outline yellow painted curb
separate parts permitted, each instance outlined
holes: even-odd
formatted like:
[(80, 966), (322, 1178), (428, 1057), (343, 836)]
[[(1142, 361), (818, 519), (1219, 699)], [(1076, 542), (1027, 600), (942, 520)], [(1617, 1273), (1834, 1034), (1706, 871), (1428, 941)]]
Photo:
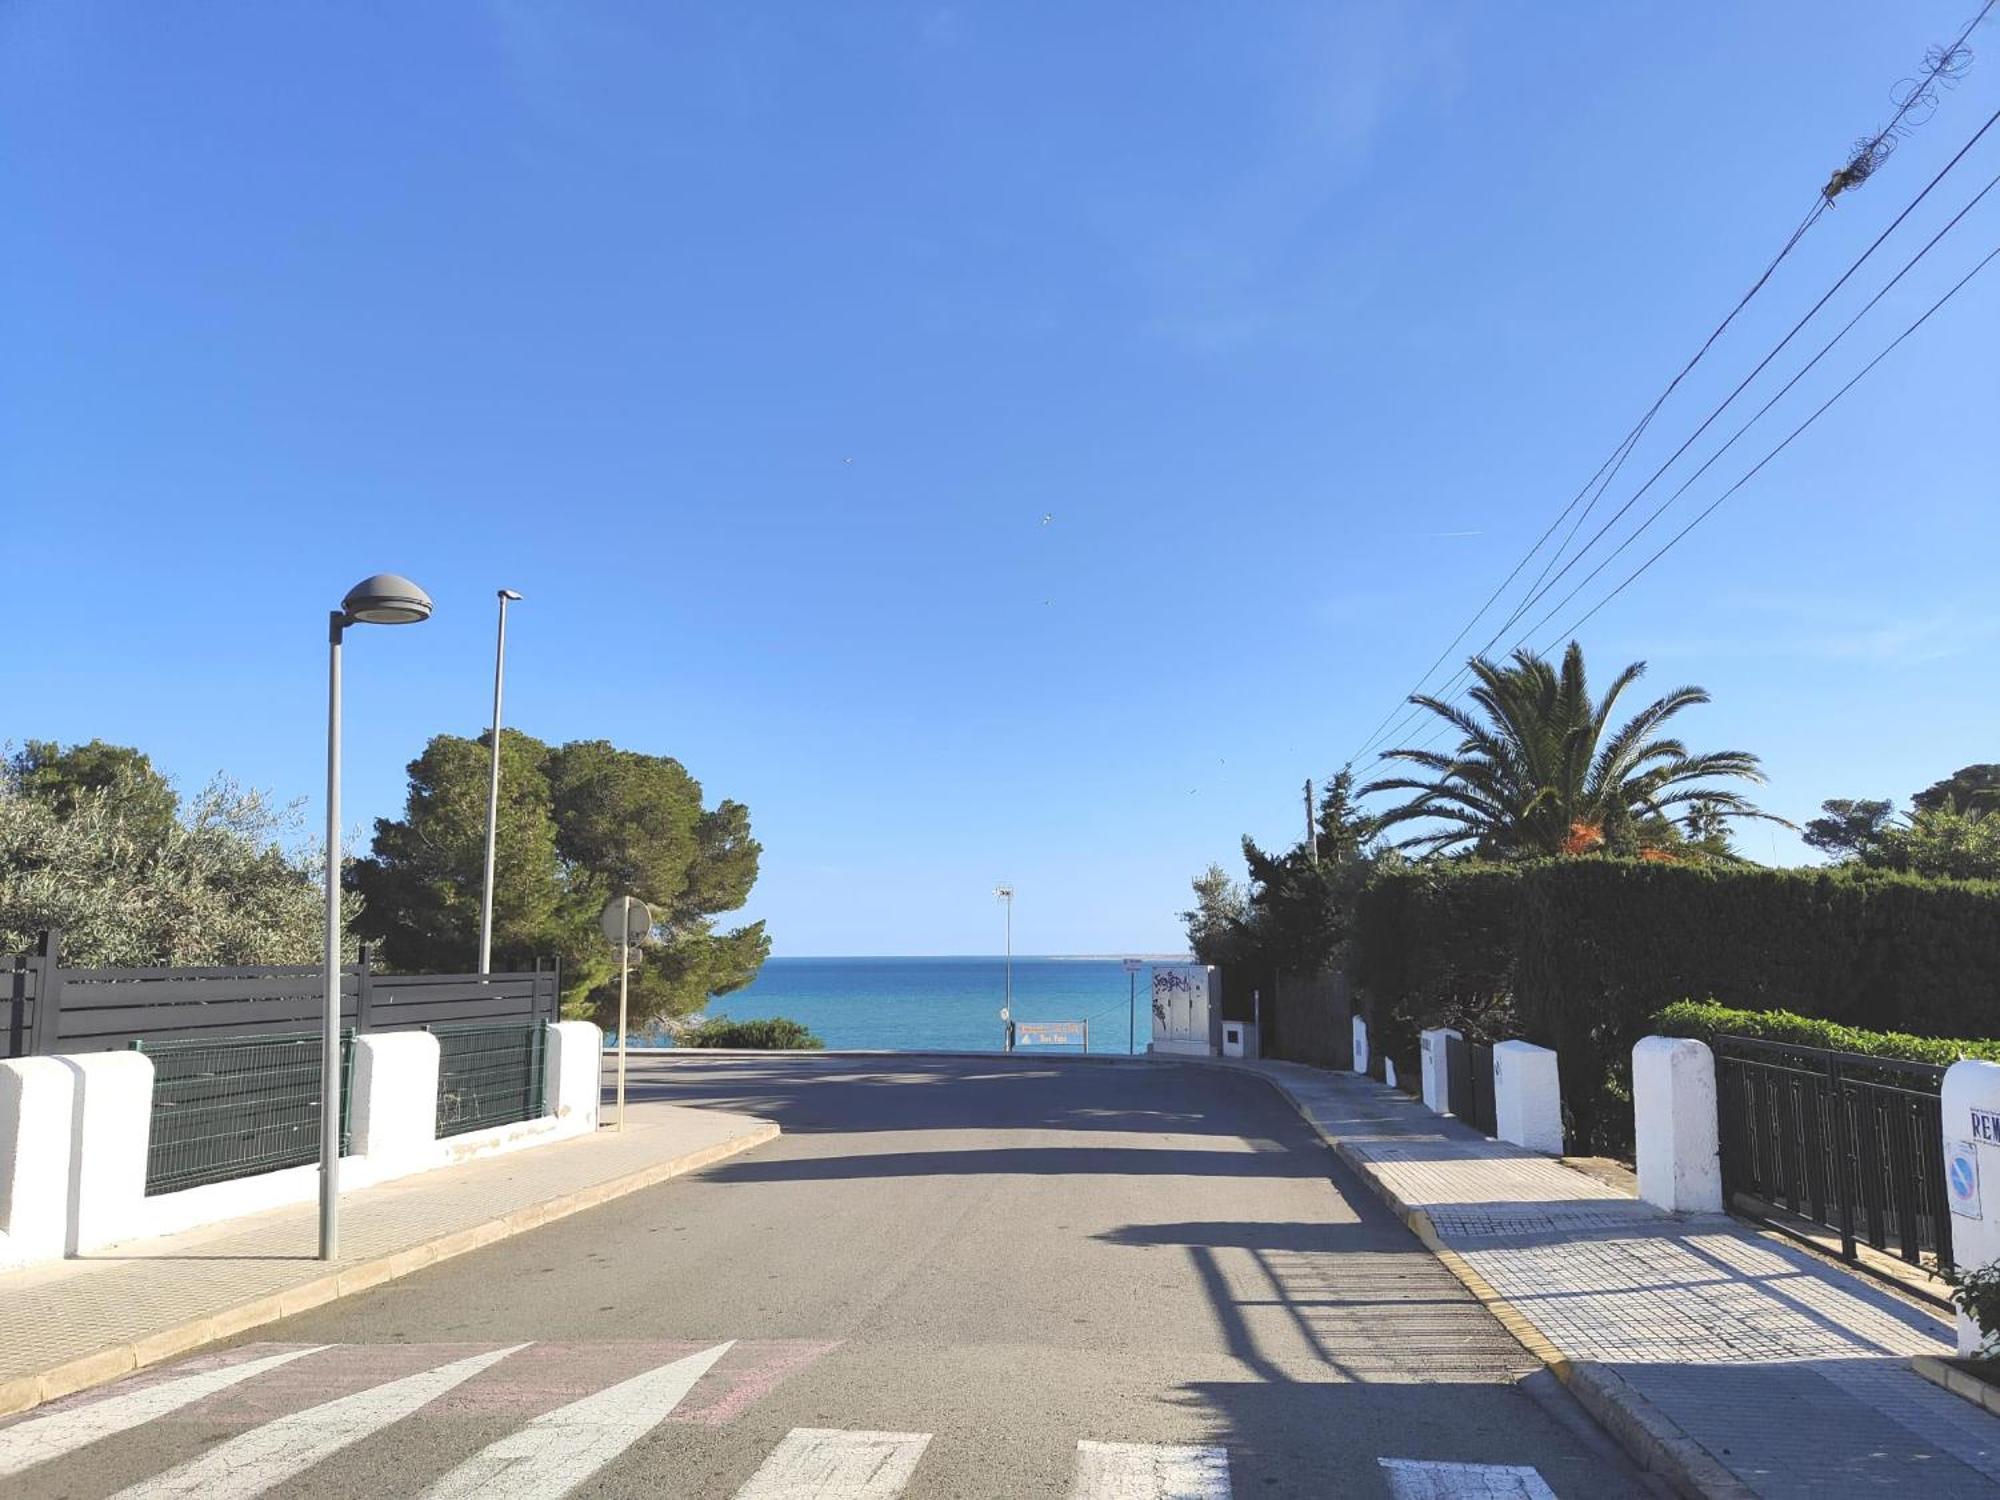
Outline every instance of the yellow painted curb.
[(16, 1413), (112, 1380), (194, 1349), (396, 1279), (436, 1263), (707, 1166), (775, 1139), (782, 1133), (776, 1123), (764, 1122), (740, 1135), (425, 1242), (388, 1253), (129, 1342), (111, 1345), (40, 1372), (0, 1381), (0, 1416)]

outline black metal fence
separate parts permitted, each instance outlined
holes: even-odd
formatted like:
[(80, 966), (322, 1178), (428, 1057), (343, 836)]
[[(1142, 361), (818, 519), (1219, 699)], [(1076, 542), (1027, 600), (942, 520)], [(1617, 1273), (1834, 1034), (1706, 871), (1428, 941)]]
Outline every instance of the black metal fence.
[(1839, 1231), (1844, 1256), (1855, 1259), (1859, 1241), (1913, 1264), (1951, 1265), (1951, 1216), (1945, 1199), (1940, 1091), (1945, 1069), (1933, 1066), (1725, 1036), (1716, 1041), (1722, 1166), (1725, 1192), (1754, 1213), (1763, 1204)]
[(442, 1137), (538, 1118), (545, 1112), (544, 1062), (547, 1034), (545, 1025), (515, 1025), (433, 1027), (440, 1045), (440, 1062), (436, 1119), (437, 1134)]
[[(318, 1161), (320, 1152), (323, 1038), (313, 1033), (160, 1042), (143, 1048), (155, 1068), (145, 1191), (152, 1195)], [(341, 1149), (347, 1150), (353, 1033), (342, 1035)]]

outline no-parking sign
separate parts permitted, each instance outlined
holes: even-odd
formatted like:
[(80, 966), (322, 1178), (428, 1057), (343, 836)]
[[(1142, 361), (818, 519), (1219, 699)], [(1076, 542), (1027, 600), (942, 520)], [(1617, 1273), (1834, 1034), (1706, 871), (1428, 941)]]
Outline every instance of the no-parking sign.
[(1962, 1217), (1975, 1220), (1982, 1219), (1977, 1146), (1969, 1141), (1948, 1142), (1946, 1169), (1950, 1211)]

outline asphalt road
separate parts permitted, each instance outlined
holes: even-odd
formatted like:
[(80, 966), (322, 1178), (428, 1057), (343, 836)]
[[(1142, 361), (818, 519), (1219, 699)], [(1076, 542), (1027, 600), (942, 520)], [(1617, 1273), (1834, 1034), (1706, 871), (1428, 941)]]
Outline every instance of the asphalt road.
[[(224, 1500), (278, 1477), (273, 1496), (415, 1496), (456, 1470), (447, 1493), (583, 1495), (765, 1497), (1064, 1497), (1082, 1472), (1093, 1497), (1538, 1495), (1529, 1475), (1419, 1467), (1436, 1463), (1530, 1467), (1557, 1496), (1606, 1497), (1655, 1493), (1509, 1336), (1258, 1080), (1213, 1069), (1071, 1061), (651, 1059), (633, 1069), (633, 1093), (776, 1118), (786, 1135), (751, 1153), (273, 1326), (169, 1375), (283, 1356), (267, 1373), (35, 1470), (33, 1494), (91, 1500), (123, 1491)], [(290, 1413), (351, 1395), (334, 1414), (285, 1423)]]

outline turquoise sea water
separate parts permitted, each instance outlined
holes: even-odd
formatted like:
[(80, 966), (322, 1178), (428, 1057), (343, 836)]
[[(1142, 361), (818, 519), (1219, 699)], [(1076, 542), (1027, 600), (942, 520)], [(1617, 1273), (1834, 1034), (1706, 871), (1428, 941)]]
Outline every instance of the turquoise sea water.
[[(786, 1016), (809, 1026), (830, 1048), (977, 1051), (998, 1051), (1002, 1044), (1001, 1007), (1006, 986), (1006, 963), (999, 957), (923, 958), (772, 958), (747, 989), (711, 1002), (706, 1014), (739, 1020)], [(1118, 959), (1016, 957), (1013, 962), (1013, 1013), (1016, 1021), (1088, 1021), (1090, 1051), (1124, 1053), (1128, 1047), (1128, 976)], [(1149, 968), (1136, 975), (1137, 1001), (1130, 1043), (1142, 1052), (1149, 1038)]]

